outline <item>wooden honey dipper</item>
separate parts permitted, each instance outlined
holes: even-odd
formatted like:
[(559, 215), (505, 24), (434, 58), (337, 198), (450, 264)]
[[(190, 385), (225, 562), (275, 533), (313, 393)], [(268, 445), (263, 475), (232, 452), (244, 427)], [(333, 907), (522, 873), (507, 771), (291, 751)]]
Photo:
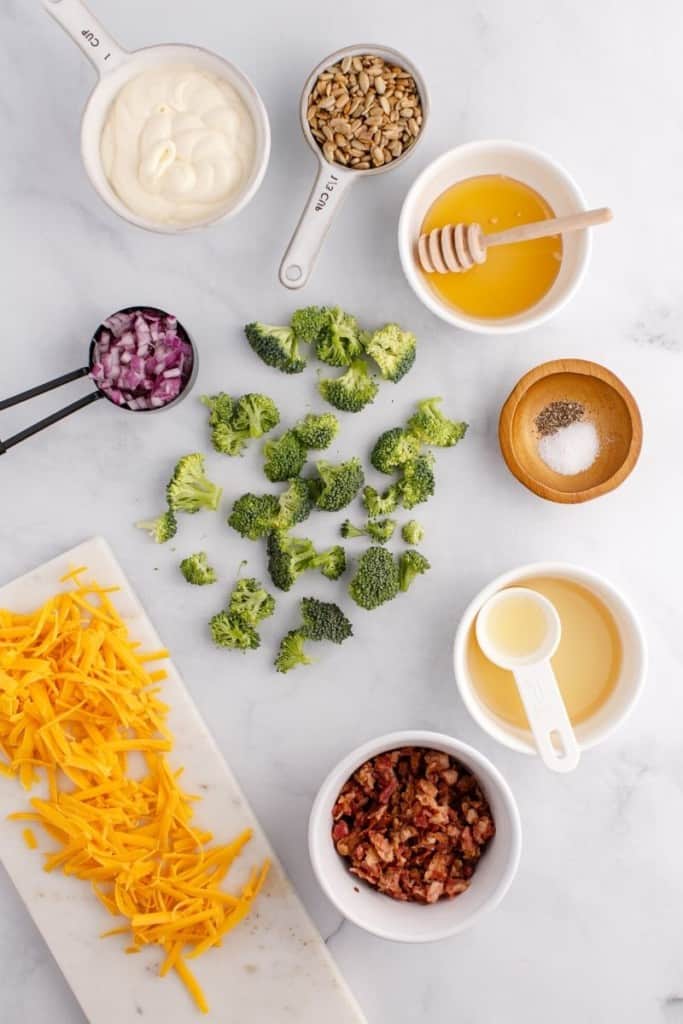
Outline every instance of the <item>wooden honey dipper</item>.
[(526, 241), (575, 231), (608, 222), (612, 219), (612, 211), (608, 208), (600, 208), (566, 216), (529, 223), (491, 234), (485, 234), (479, 223), (447, 225), (420, 236), (417, 248), (418, 260), (421, 267), (426, 273), (456, 273), (468, 270), (475, 264), (485, 263), (488, 247)]

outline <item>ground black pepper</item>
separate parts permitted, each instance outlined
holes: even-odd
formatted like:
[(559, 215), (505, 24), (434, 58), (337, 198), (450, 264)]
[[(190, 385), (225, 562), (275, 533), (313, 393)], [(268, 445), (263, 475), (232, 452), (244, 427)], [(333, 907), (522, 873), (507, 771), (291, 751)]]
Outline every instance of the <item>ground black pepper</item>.
[(574, 401), (554, 401), (545, 406), (535, 419), (535, 426), (540, 436), (552, 435), (560, 429), (578, 421), (582, 419), (585, 411), (584, 407), (581, 403)]

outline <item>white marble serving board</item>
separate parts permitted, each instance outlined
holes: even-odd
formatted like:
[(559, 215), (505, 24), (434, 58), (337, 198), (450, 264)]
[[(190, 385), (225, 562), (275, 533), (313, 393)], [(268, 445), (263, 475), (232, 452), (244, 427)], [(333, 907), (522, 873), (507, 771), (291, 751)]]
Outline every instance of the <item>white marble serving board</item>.
[[(169, 721), (176, 740), (170, 763), (185, 766), (184, 783), (189, 791), (202, 794), (195, 820), (214, 832), (217, 841), (227, 841), (249, 825), (255, 834), (228, 877), (227, 884), (243, 882), (250, 868), (267, 856), (274, 860), (268, 880), (250, 917), (227, 937), (222, 947), (207, 953), (192, 965), (210, 1003), (210, 1018), (221, 1024), (362, 1024), (365, 1020), (282, 869), (240, 789), (201, 718), (178, 672), (170, 663), (162, 697), (171, 707)], [(4, 821), (6, 815), (25, 806), (26, 796), (16, 780), (0, 779), (0, 858), (91, 1024), (131, 1024), (148, 1020), (157, 1024), (188, 1024), (203, 1018), (177, 977), (158, 978), (159, 956), (151, 949), (136, 955), (124, 955), (125, 937), (99, 938), (100, 933), (116, 924), (84, 882), (42, 870), (42, 852), (26, 849), (20, 823)], [(132, 634), (147, 650), (164, 646), (106, 543), (98, 537), (84, 543), (0, 589), (0, 606), (24, 612), (34, 608), (59, 588), (59, 578), (77, 565), (88, 565), (90, 578), (122, 589), (113, 597)], [(50, 848), (50, 840), (37, 828), (40, 849)], [(307, 856), (302, 838), (302, 856)]]

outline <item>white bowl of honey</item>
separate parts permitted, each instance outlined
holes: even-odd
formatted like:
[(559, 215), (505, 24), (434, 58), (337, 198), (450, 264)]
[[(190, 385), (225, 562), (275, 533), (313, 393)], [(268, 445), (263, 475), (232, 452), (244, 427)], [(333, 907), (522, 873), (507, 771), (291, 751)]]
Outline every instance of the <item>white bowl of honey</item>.
[[(536, 749), (512, 673), (496, 666), (486, 658), (477, 641), (475, 625), (479, 609), (495, 594), (507, 587), (527, 587), (540, 593), (551, 601), (559, 615), (562, 629), (560, 644), (552, 660), (552, 666), (580, 748), (585, 750), (607, 739), (631, 711), (644, 685), (647, 665), (646, 642), (636, 614), (624, 595), (602, 576), (578, 566), (564, 563), (542, 562), (523, 566), (501, 575), (476, 595), (464, 613), (457, 629), (454, 646), (454, 668), (457, 685), (468, 711), (483, 729), (506, 746), (521, 753), (536, 754)], [(510, 628), (524, 629), (524, 623), (511, 623)]]
[(474, 332), (494, 334), (514, 333), (540, 324), (558, 312), (576, 291), (588, 264), (591, 242), (590, 229), (492, 248), (487, 254), (486, 262), (461, 273), (424, 273), (415, 255), (419, 235), (450, 223), (479, 223), (485, 232), (496, 232), (523, 224), (576, 213), (587, 208), (581, 190), (568, 173), (556, 161), (533, 147), (517, 142), (492, 140), (469, 143), (450, 150), (430, 164), (415, 181), (404, 200), (398, 227), (399, 252), (404, 272), (415, 293), (432, 312), (452, 325)]

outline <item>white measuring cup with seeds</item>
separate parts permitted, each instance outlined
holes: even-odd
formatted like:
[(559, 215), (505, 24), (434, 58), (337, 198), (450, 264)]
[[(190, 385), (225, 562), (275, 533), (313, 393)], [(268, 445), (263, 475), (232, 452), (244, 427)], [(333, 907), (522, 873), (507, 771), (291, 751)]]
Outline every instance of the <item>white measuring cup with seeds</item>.
[(319, 168), (313, 187), (281, 265), (279, 275), (282, 284), (293, 290), (306, 284), (333, 219), (351, 185), (360, 177), (372, 176), (396, 168), (413, 153), (423, 134), (429, 110), (429, 99), (425, 83), (416, 66), (402, 54), (390, 48), (365, 43), (342, 48), (325, 58), (310, 74), (301, 93), (300, 116), (303, 135), (319, 161)]
[(495, 665), (512, 672), (538, 751), (546, 767), (556, 772), (569, 772), (577, 767), (580, 755), (579, 747), (551, 662), (558, 648), (562, 633), (560, 618), (554, 605), (537, 591), (523, 587), (507, 587), (493, 595), (480, 609), (475, 626), (477, 641), (484, 655)]

